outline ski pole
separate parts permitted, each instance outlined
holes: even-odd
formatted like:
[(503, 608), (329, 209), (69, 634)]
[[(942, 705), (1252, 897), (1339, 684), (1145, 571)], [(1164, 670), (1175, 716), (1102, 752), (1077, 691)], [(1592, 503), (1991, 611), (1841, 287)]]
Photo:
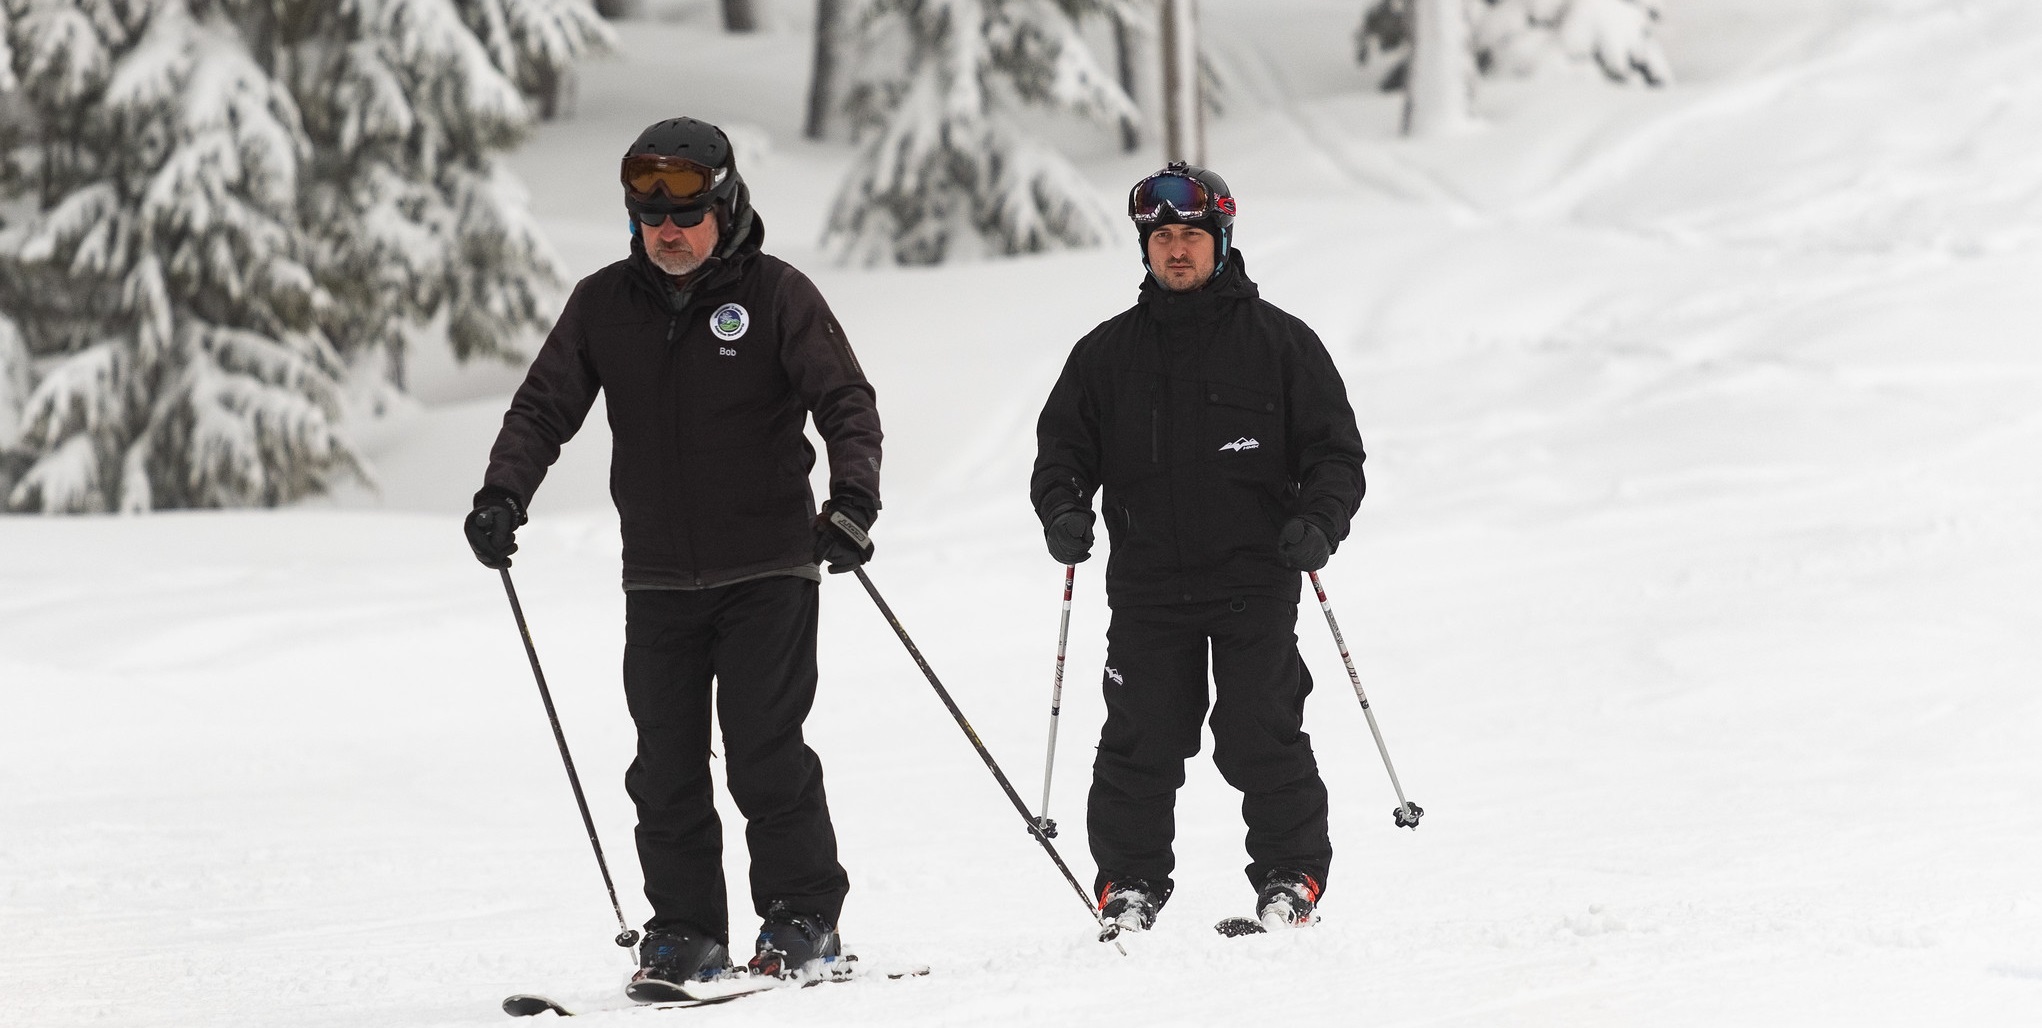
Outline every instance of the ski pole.
[(1106, 921), (1093, 900), (1076, 878), (1048, 838), (1028, 812), (1023, 801), (895, 615), (883, 599), (862, 567), (853, 567), (853, 571), (880, 611), (893, 629), (1016, 809), (1029, 826), (1030, 832), (1073, 888), (1101, 930), (1100, 941), (1111, 941), (1124, 957), (1127, 952), (1117, 939), (1121, 926)]
[(1363, 710), (1400, 804), (1392, 813), (1397, 827), (1416, 828), (1424, 812), (1422, 808), (1405, 798), (1378, 725), (1357, 673), (1348, 648), (1341, 633), (1317, 573), (1313, 571), (1308, 573), (1337, 647), (1342, 657), (1353, 688)]
[(1074, 581), (1075, 565), (1066, 565), (1059, 636), (1054, 675), (1043, 788), (1043, 797), (1036, 823), (1042, 834), (1051, 838), (1057, 837), (1056, 822), (1048, 817), (1057, 735), (1060, 717), (1061, 692), (1064, 678), (1066, 651)]
[(578, 807), (620, 929), (614, 941), (619, 947), (630, 948), (638, 942), (639, 933), (627, 926), (585, 797), (549, 690), (543, 675), (532, 639), (508, 569), (502, 568), (500, 573), (544, 706), (556, 742)]

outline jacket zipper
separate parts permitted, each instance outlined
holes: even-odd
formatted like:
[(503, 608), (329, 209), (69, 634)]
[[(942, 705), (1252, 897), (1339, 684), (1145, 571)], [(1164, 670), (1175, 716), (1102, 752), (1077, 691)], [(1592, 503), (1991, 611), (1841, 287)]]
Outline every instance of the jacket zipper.
[(1158, 402), (1152, 399), (1151, 412), (1151, 427), (1152, 463), (1160, 464), (1160, 415)]

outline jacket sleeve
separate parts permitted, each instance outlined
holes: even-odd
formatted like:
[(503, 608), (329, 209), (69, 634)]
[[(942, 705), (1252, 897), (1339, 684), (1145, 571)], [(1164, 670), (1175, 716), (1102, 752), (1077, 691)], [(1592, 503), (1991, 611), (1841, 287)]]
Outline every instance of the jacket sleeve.
[(876, 407), (876, 392), (866, 378), (842, 328), (813, 283), (798, 271), (789, 267), (776, 293), (776, 320), (781, 328), (780, 355), (782, 365), (800, 402), (809, 410), (828, 454), (831, 496), (865, 504), (874, 512), (880, 509), (880, 474), (883, 436)]
[(1341, 377), (1324, 345), (1310, 329), (1299, 324), (1297, 345), (1287, 370), (1287, 452), (1293, 456), (1292, 478), (1299, 485), (1299, 515), (1315, 523), (1335, 545), (1346, 537), (1365, 490), (1363, 443)]
[(571, 298), (533, 362), (523, 383), (514, 395), (490, 454), (483, 487), (475, 497), (478, 505), (485, 495), (498, 491), (510, 493), (525, 510), (563, 445), (578, 432), (601, 386), (579, 322), (579, 291)]
[(1037, 428), (1038, 450), (1031, 478), (1031, 500), (1038, 517), (1045, 524), (1056, 515), (1069, 507), (1087, 507), (1098, 484), (1100, 437), (1097, 413), (1086, 390), (1081, 355), (1087, 347), (1083, 340), (1073, 350), (1040, 415)]

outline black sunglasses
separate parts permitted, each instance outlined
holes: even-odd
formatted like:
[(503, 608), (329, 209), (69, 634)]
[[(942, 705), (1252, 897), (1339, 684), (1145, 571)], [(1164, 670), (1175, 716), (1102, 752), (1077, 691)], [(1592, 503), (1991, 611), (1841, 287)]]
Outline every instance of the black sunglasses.
[(693, 227), (701, 223), (709, 213), (710, 207), (680, 208), (654, 208), (632, 205), (632, 212), (639, 222), (646, 227), (657, 227), (670, 220), (678, 227), (684, 228)]

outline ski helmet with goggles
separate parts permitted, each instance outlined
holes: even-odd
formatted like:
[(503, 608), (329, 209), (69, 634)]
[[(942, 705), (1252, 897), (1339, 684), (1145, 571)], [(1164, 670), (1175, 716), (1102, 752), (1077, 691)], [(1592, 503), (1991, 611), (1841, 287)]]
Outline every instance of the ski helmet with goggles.
[(670, 218), (683, 228), (697, 224), (721, 202), (728, 211), (729, 202), (742, 180), (736, 171), (733, 151), (728, 137), (716, 126), (690, 117), (679, 117), (658, 122), (646, 128), (622, 157), (620, 172), (627, 207), (636, 224), (657, 225)]
[(1216, 172), (1181, 161), (1172, 161), (1164, 169), (1145, 178), (1135, 185), (1129, 195), (1128, 214), (1137, 227), (1145, 257), (1148, 237), (1160, 225), (1185, 224), (1208, 231), (1215, 237), (1215, 271), (1224, 267), (1231, 248), (1231, 232), (1236, 212), (1235, 201), (1227, 184)]

